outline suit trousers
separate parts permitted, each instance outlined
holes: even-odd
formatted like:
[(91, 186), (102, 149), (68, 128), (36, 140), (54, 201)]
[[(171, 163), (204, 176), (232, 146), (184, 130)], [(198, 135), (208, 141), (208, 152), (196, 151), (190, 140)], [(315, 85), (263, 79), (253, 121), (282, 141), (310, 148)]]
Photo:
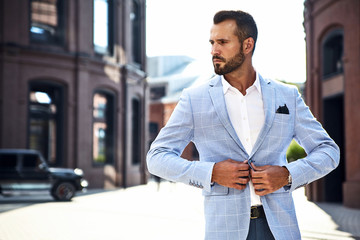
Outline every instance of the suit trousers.
[(247, 240), (275, 240), (274, 236), (273, 236), (271, 231), (269, 227), (267, 222), (266, 217), (259, 217), (261, 218), (251, 219), (250, 221), (249, 234), (248, 232)]

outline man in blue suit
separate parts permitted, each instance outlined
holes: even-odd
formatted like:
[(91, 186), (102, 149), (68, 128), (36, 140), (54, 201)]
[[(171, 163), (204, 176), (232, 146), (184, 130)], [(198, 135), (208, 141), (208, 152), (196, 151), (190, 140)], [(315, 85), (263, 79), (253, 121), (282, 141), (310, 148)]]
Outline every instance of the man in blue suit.
[[(252, 59), (257, 37), (257, 27), (251, 15), (241, 11), (220, 11), (214, 17), (214, 22), (210, 35), (211, 52), (216, 76), (203, 85), (184, 90), (180, 100), (168, 122), (153, 143), (147, 157), (148, 168), (151, 173), (172, 181), (182, 182), (203, 189), (206, 239), (301, 239), (292, 196), (292, 191), (324, 176), (337, 167), (339, 160), (339, 148), (313, 116), (295, 87), (264, 78), (253, 68)], [(307, 156), (289, 164), (286, 159), (286, 151), (293, 138), (305, 149)], [(188, 161), (180, 157), (183, 150), (191, 140), (199, 152), (199, 161)]]

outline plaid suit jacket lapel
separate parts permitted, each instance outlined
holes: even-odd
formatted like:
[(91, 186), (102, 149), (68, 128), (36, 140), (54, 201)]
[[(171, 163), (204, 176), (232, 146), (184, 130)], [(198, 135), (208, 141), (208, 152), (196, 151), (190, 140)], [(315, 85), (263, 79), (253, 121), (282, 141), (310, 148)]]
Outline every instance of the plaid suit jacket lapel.
[(225, 100), (223, 92), (223, 87), (221, 83), (221, 77), (219, 76), (215, 76), (210, 82), (210, 87), (209, 92), (211, 100), (214, 106), (214, 108), (221, 122), (224, 126), (227, 131), (246, 156), (243, 157), (249, 158), (248, 157), (246, 151), (240, 140), (237, 135), (235, 130), (232, 125), (227, 111)]
[(263, 79), (259, 74), (261, 88), (264, 107), (265, 119), (265, 121), (261, 131), (260, 132), (254, 146), (251, 154), (250, 155), (250, 159), (254, 153), (258, 150), (266, 136), (272, 125), (274, 120), (276, 108), (275, 101), (276, 93), (275, 95), (275, 90), (272, 86), (270, 81)]

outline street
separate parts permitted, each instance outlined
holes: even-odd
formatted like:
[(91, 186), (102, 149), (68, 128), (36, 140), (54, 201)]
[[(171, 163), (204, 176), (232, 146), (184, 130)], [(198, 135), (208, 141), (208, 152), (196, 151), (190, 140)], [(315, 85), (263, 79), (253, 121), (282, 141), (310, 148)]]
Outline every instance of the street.
[[(154, 239), (158, 240), (181, 239), (192, 240), (203, 239), (204, 225), (201, 190), (181, 184), (162, 182), (159, 188), (155, 182), (151, 182), (145, 185), (125, 189), (111, 190), (90, 190), (86, 193), (81, 193), (70, 202), (56, 202), (47, 194), (27, 196), (16, 196), (6, 197), (0, 196), (0, 240), (121, 240)], [(360, 210), (344, 210), (339, 206), (335, 212), (334, 205), (317, 205), (307, 201), (303, 193), (303, 188), (294, 192), (300, 227), (304, 239), (359, 239), (351, 236), (359, 236)], [(343, 216), (341, 221), (346, 222), (347, 226), (341, 226), (333, 221), (337, 216), (330, 216), (326, 211), (332, 213), (340, 211)]]

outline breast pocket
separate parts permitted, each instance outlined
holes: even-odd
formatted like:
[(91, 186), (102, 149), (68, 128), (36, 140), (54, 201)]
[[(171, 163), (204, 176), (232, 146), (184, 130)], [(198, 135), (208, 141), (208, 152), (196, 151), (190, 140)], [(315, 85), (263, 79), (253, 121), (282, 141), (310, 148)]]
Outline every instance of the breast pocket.
[(280, 114), (276, 113), (274, 119), (271, 129), (273, 134), (284, 137), (290, 135), (292, 135), (292, 132), (294, 127), (294, 123), (292, 115), (288, 114)]
[(266, 147), (267, 146), (272, 149), (272, 152), (276, 152), (278, 154), (279, 152), (283, 152), (284, 148), (288, 146), (289, 145), (294, 134), (294, 120), (292, 115), (286, 114), (280, 114), (276, 113), (274, 119), (263, 143)]
[(275, 115), (274, 122), (282, 124), (284, 123), (287, 124), (285, 123), (289, 124), (290, 118), (291, 120), (290, 114), (284, 114), (276, 113)]

